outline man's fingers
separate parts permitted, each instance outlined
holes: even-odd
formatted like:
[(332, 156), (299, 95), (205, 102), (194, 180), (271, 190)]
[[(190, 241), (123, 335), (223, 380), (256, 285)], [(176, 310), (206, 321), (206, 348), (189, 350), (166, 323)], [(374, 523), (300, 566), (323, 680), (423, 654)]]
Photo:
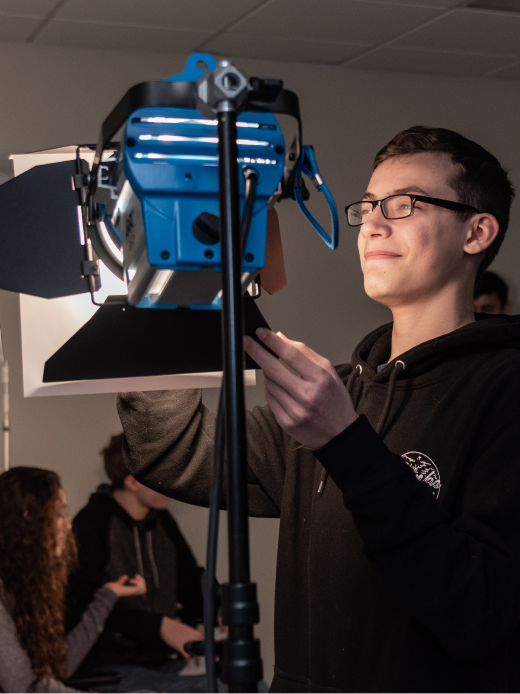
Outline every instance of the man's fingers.
[(266, 391), (276, 402), (283, 412), (285, 416), (284, 418), (286, 425), (292, 425), (304, 422), (305, 416), (305, 412), (303, 407), (286, 391), (277, 383), (268, 378), (264, 375), (264, 384)]
[(282, 332), (278, 331), (275, 335), (280, 338), (288, 344), (292, 344), (297, 349), (312, 362), (318, 366), (325, 369), (330, 372), (335, 371), (329, 360), (328, 360), (313, 350), (304, 343), (299, 341), (293, 341), (286, 337)]
[(290, 340), (281, 333), (276, 334), (271, 331), (262, 328), (257, 330), (258, 337), (290, 367), (306, 380), (314, 380), (319, 374), (319, 370), (324, 369), (330, 373), (332, 368), (329, 362), (304, 344)]
[(255, 341), (247, 337), (244, 340), (244, 347), (248, 354), (253, 358), (263, 371), (265, 375), (278, 383), (287, 391), (295, 395), (299, 387), (301, 379), (296, 375), (292, 373), (275, 357)]
[[(280, 355), (281, 359), (277, 359), (254, 340), (248, 337), (244, 338), (244, 346), (246, 350), (264, 371), (264, 376), (273, 381), (281, 388), (294, 400), (296, 405), (314, 404), (314, 406), (320, 406), (321, 394), (327, 395), (333, 382), (339, 382), (339, 378), (334, 369), (324, 368), (311, 361), (295, 346), (296, 344), (269, 331), (264, 331), (265, 343)], [(274, 392), (273, 394), (280, 403), (281, 407), (285, 407), (286, 398), (280, 399)], [(286, 363), (302, 376), (295, 375), (285, 367)], [(292, 408), (291, 415), (296, 411)]]
[(264, 375), (264, 384), (266, 399), (266, 401), (276, 418), (279, 423), (283, 422), (288, 421), (288, 416), (281, 404), (277, 399), (274, 393), (270, 388), (270, 385), (274, 382)]

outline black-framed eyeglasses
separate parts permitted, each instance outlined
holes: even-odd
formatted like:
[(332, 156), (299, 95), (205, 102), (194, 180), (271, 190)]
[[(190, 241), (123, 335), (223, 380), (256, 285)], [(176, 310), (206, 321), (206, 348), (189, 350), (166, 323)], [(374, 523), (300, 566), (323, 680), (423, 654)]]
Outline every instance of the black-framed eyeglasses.
[(391, 220), (405, 218), (413, 215), (415, 205), (416, 201), (423, 202), (455, 211), (468, 210), (479, 212), (476, 208), (462, 203), (419, 195), (411, 194), (398, 194), (389, 196), (381, 200), (364, 200), (351, 204), (345, 208), (349, 226), (360, 226), (365, 222), (368, 215), (372, 213), (378, 204), (381, 208), (382, 214), (386, 219)]

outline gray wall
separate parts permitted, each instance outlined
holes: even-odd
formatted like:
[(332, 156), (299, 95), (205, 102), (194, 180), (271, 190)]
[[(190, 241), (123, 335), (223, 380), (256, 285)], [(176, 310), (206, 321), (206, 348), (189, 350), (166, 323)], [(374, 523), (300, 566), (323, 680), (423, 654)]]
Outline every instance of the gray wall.
[[(251, 74), (284, 79), (286, 87), (295, 90), (301, 99), (305, 142), (314, 144), (322, 172), (341, 208), (363, 195), (374, 153), (400, 129), (420, 123), (452, 128), (481, 143), (501, 159), (520, 189), (520, 140), (519, 136), (520, 82), (349, 71), (341, 68), (238, 60), (237, 64)], [(186, 56), (63, 49), (19, 44), (0, 44), (0, 171), (11, 172), (7, 155), (69, 144), (96, 141), (100, 123), (127, 88), (136, 82), (162, 78), (181, 71)], [(278, 295), (262, 297), (260, 306), (272, 327), (306, 343), (336, 363), (347, 361), (355, 345), (368, 331), (390, 318), (387, 310), (368, 299), (363, 292), (355, 235), (341, 219), (341, 247), (334, 253), (328, 250), (291, 201), (278, 206), (290, 286)], [(59, 397), (24, 400), (22, 396), (18, 306), (16, 297), (0, 291), (0, 321), (11, 372), (12, 434), (12, 465), (37, 465), (54, 469), (62, 476), (73, 514), (86, 502), (89, 494), (103, 478), (98, 452), (111, 434), (119, 430), (113, 395)], [(277, 520), (252, 519), (252, 578), (258, 582), (263, 621), (256, 631), (262, 637), (266, 679), (271, 680), (273, 661), (272, 631)], [(519, 284), (517, 266), (520, 257), (519, 206), (515, 205), (508, 239), (494, 266), (511, 285), (514, 312), (519, 310)], [(173, 502), (171, 506), (201, 564), (204, 560), (207, 511)], [(261, 383), (247, 392), (250, 405), (264, 401)], [(226, 581), (225, 550), (219, 559), (219, 578)], [(204, 399), (215, 409), (216, 391), (207, 391)], [(326, 206), (315, 200), (316, 208), (328, 224)]]

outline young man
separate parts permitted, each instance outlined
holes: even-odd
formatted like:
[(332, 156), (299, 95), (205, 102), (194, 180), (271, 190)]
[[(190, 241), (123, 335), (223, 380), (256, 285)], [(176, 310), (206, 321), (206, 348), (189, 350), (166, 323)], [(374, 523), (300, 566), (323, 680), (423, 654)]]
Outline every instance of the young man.
[[(347, 209), (350, 224), (359, 225), (359, 249), (367, 294), (392, 309), (394, 321), (370, 333), (354, 351), (351, 364), (336, 368), (304, 345), (268, 331), (258, 331), (260, 339), (280, 356), (280, 361), (248, 338), (245, 347), (264, 371), (267, 405), (247, 413), (250, 514), (281, 517), (277, 573), (275, 635), (276, 663), (272, 691), (431, 691), (516, 691), (520, 686), (520, 330), (514, 318), (480, 316), (476, 323), (472, 301), (476, 276), (492, 261), (505, 235), (513, 189), (498, 161), (480, 146), (449, 130), (415, 127), (399, 134), (376, 155), (373, 173), (363, 200)], [(142, 482), (192, 503), (207, 503), (215, 419), (201, 404), (199, 391), (121, 394), (118, 406), (126, 435), (124, 454), (133, 472)]]
[[(102, 484), (72, 522), (78, 548), (78, 566), (69, 583), (70, 620), (75, 622), (87, 607), (97, 589), (113, 576), (138, 573), (146, 579), (147, 591), (141, 597), (121, 599), (106, 623), (103, 633), (86, 660), (82, 670), (88, 671), (97, 668), (120, 671), (122, 679), (115, 691), (135, 691), (144, 689), (165, 692), (206, 691), (206, 676), (187, 677), (178, 675), (187, 657), (182, 645), (187, 641), (203, 638), (193, 626), (202, 621), (203, 603), (200, 577), (202, 572), (168, 509), (170, 498), (141, 485), (128, 471), (121, 456), (122, 434), (112, 437), (110, 443), (102, 452), (105, 470), (112, 486)], [(181, 656), (179, 660), (170, 659), (175, 650)]]
[(509, 299), (509, 288), (505, 281), (497, 274), (490, 271), (486, 271), (482, 275), (476, 285), (474, 293), (474, 307), (475, 313), (504, 314), (511, 315), (511, 303)]

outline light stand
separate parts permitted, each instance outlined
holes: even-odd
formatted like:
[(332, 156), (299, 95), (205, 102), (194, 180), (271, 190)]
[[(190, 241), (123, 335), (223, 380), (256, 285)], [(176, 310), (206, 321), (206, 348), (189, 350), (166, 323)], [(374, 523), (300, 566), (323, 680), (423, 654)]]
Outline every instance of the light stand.
[[(254, 692), (263, 676), (259, 640), (254, 638), (253, 627), (259, 620), (259, 608), (256, 595), (256, 585), (250, 582), (250, 568), (248, 522), (248, 499), (243, 360), (243, 307), (242, 264), (243, 243), (240, 216), (237, 133), (237, 113), (252, 111), (286, 114), (296, 119), (298, 124), (298, 143), (301, 143), (301, 124), (298, 100), (294, 93), (283, 89), (281, 80), (248, 79), (227, 61), (222, 61), (216, 69), (208, 71), (195, 82), (178, 81), (142, 83), (131, 88), (103, 123), (92, 170), (86, 184), (82, 175), (77, 175), (79, 185), (89, 187), (86, 205), (89, 209), (85, 237), (94, 237), (99, 206), (94, 202), (102, 153), (124, 122), (139, 108), (158, 107), (194, 108), (206, 118), (214, 120), (216, 115), (218, 127), (218, 146), (222, 303), (222, 331), (224, 374), (223, 389), (223, 417), (225, 446), (227, 450), (227, 498), (229, 546), (229, 583), (222, 586), (223, 621), (229, 628), (228, 639), (220, 643), (220, 678), (229, 685), (229, 692)], [(286, 178), (279, 187), (279, 198), (290, 196), (297, 160), (292, 157)], [(201, 655), (199, 641), (185, 644), (185, 649), (193, 655)], [(206, 654), (209, 668), (213, 650), (211, 646)], [(102, 244), (98, 244), (100, 259), (104, 257)], [(213, 628), (207, 611), (207, 627)]]
[(8, 471), (10, 466), (9, 453), (10, 449), (9, 445), (10, 431), (9, 394), (9, 374), (8, 363), (4, 356), (2, 337), (0, 329), (0, 379), (2, 386), (2, 444), (3, 453), (2, 457), (3, 467), (3, 471)]
[(224, 359), (225, 424), (227, 457), (227, 496), (229, 552), (229, 583), (223, 586), (223, 621), (229, 628), (228, 639), (222, 643), (221, 662), (221, 677), (228, 685), (230, 692), (257, 692), (257, 684), (262, 678), (262, 665), (259, 640), (254, 638), (253, 625), (258, 622), (259, 609), (256, 597), (256, 585), (250, 582), (250, 568), (248, 522), (247, 451), (245, 423), (245, 407), (242, 356), (243, 352), (242, 338), (243, 334), (241, 271), (242, 265), (240, 223), (236, 110), (232, 101), (224, 100), (217, 105), (221, 236), (223, 349)]

